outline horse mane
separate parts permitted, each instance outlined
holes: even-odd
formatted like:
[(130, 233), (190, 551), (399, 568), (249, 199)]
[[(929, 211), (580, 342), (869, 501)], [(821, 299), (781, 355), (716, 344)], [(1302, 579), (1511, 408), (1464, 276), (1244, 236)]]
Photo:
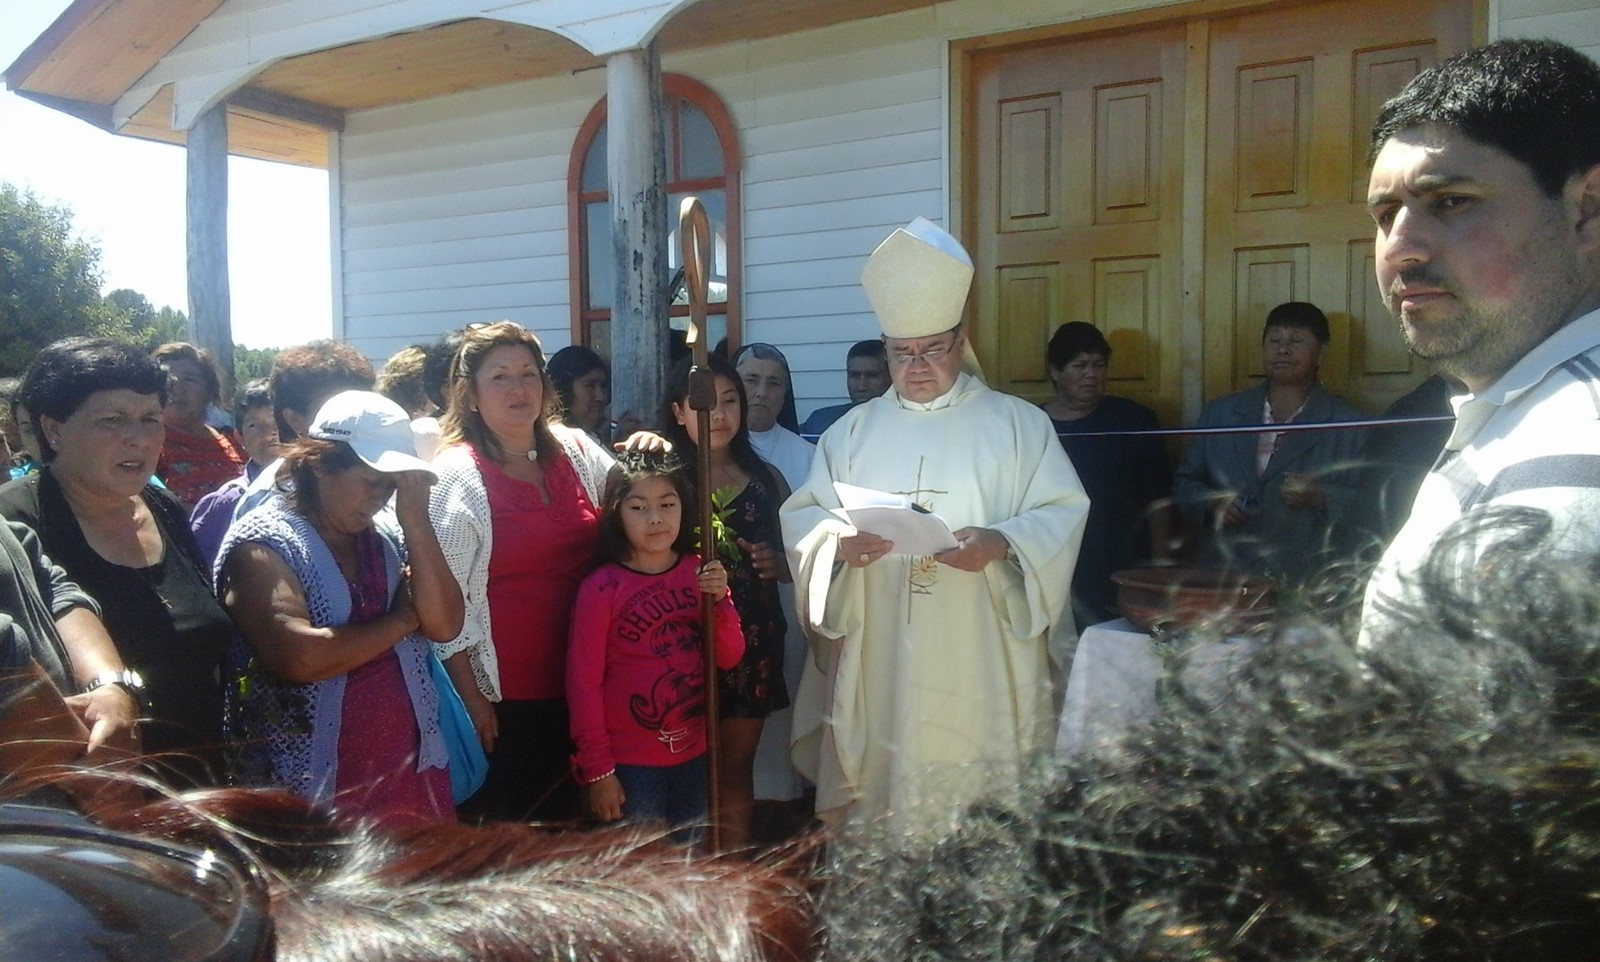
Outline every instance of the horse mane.
[[(66, 806), (73, 800), (107, 831), (229, 853), (264, 885), (275, 926), (277, 962), (492, 962), (798, 962), (815, 956), (816, 925), (809, 876), (818, 845), (813, 839), (760, 858), (695, 856), (668, 841), (665, 832), (639, 826), (559, 833), (525, 823), (492, 823), (480, 826), (439, 823), (387, 828), (275, 789), (223, 788), (173, 793), (121, 766), (60, 765), (60, 750), (16, 756), (50, 763), (0, 777), (0, 798), (44, 798)], [(0, 708), (0, 736), (24, 733), (10, 698)], [(55, 690), (40, 678), (26, 689), (32, 699)]]

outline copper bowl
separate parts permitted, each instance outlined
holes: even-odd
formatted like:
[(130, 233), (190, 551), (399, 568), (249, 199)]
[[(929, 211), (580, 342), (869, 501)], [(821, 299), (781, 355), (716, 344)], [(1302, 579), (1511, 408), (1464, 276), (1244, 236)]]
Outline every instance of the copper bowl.
[(1199, 568), (1171, 567), (1125, 569), (1111, 574), (1111, 580), (1118, 585), (1118, 604), (1125, 617), (1141, 630), (1182, 630), (1202, 622), (1225, 620), (1250, 624), (1258, 622), (1267, 615), (1273, 602), (1275, 584), (1266, 578)]

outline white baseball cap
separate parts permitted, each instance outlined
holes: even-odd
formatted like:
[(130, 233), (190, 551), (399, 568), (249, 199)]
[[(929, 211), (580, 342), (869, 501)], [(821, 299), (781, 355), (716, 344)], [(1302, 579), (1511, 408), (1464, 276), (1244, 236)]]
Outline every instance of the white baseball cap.
[(347, 443), (362, 461), (379, 472), (390, 473), (421, 471), (436, 479), (437, 475), (428, 463), (415, 455), (414, 437), (407, 413), (395, 402), (374, 391), (346, 390), (328, 399), (318, 411), (306, 433), (308, 437)]

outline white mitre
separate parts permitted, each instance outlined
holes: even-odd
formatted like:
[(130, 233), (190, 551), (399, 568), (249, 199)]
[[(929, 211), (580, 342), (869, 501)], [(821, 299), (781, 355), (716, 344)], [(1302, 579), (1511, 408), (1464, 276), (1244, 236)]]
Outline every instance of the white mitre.
[[(974, 272), (972, 259), (956, 238), (928, 220), (920, 216), (907, 225), (897, 229), (874, 250), (862, 271), (861, 283), (886, 337), (908, 339), (935, 336), (960, 325)], [(964, 341), (963, 369), (982, 379), (982, 373), (969, 338)]]

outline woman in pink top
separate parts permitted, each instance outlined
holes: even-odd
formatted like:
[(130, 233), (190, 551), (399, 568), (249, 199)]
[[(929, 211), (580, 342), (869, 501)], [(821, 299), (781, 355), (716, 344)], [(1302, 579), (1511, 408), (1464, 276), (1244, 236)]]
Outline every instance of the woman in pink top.
[(508, 820), (562, 820), (577, 816), (577, 793), (568, 768), (571, 754), (565, 685), (569, 617), (580, 582), (592, 567), (599, 527), (596, 505), (612, 457), (588, 436), (554, 421), (556, 396), (544, 371), (544, 354), (536, 335), (506, 320), (465, 331), (452, 375), (449, 407), (441, 422), (441, 451), (432, 464), (440, 479), (431, 494), (430, 512), (449, 565), (462, 585), (467, 614), (461, 636), (440, 649), (490, 759), (486, 784), (459, 809), (464, 816)]
[(574, 609), (567, 677), (577, 780), (584, 785), (588, 814), (601, 820), (660, 821), (677, 828), (701, 823), (706, 815), (705, 679), (701, 641), (702, 594), (715, 596), (715, 642), (718, 666), (726, 671), (739, 661), (745, 643), (728, 588), (728, 574), (716, 559), (704, 564), (691, 552), (697, 537), (683, 521), (684, 506), (694, 502), (681, 462), (669, 455), (625, 455), (608, 476), (601, 522), (601, 554), (607, 561), (582, 582)]

